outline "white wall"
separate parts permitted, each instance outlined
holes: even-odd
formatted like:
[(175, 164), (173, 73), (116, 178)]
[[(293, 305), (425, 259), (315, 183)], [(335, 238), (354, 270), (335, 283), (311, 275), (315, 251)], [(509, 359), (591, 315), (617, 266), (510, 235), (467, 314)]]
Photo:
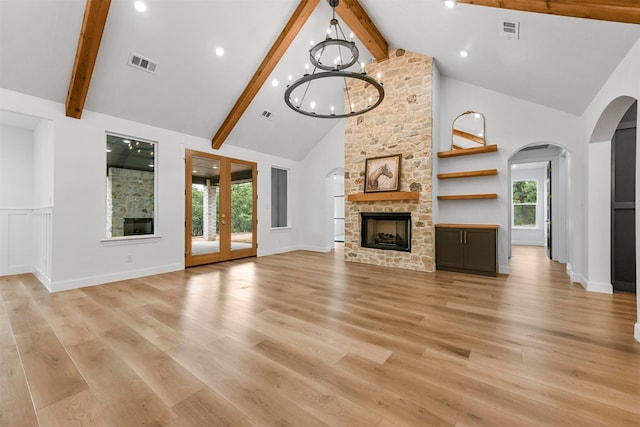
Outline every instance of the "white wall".
[(31, 219), (31, 209), (33, 205), (34, 183), (34, 135), (33, 130), (4, 124), (0, 124), (0, 276), (5, 275), (26, 273), (31, 271), (30, 263), (33, 238), (30, 225)]
[[(528, 168), (517, 168), (511, 170), (511, 182), (519, 181), (536, 180), (537, 187), (536, 226), (531, 228), (516, 227), (512, 227), (511, 240), (513, 244), (542, 246), (546, 246), (545, 235), (546, 187), (546, 167)], [(515, 166), (525, 166), (521, 164)], [(513, 216), (511, 221), (513, 223)]]
[(0, 125), (0, 208), (31, 208), (33, 205), (34, 183), (34, 130), (5, 125)]
[(604, 175), (599, 171), (611, 170), (611, 142), (606, 141), (598, 143), (592, 143), (588, 145), (589, 158), (588, 163), (588, 184), (589, 188), (588, 209), (588, 261), (589, 269), (586, 289), (592, 291), (612, 293), (610, 261), (611, 257), (611, 173)]
[[(441, 118), (441, 141), (434, 141), (434, 151), (445, 151), (450, 149), (451, 135), (451, 125), (455, 117), (465, 111), (472, 110), (484, 113), (486, 120), (486, 134), (487, 144), (498, 144), (498, 152), (439, 160), (437, 173), (496, 168), (499, 176), (449, 180), (439, 182), (439, 194), (498, 193), (498, 200), (438, 201), (439, 223), (499, 224), (498, 256), (500, 273), (508, 273), (509, 215), (510, 208), (509, 201), (508, 162), (510, 157), (524, 146), (542, 142), (551, 143), (567, 148), (572, 154), (571, 173), (575, 174), (586, 168), (581, 161), (580, 154), (572, 155), (581, 148), (579, 137), (582, 133), (578, 117), (449, 78), (442, 78), (440, 110)], [(580, 203), (579, 193), (569, 193), (570, 207)], [(584, 233), (577, 233), (573, 238), (578, 245), (586, 243), (583, 239)], [(580, 215), (569, 215), (568, 219), (575, 228)], [(587, 180), (574, 180), (573, 185), (581, 188)], [(569, 258), (574, 255), (569, 251)]]
[(314, 148), (302, 161), (302, 171), (303, 169), (305, 219), (304, 219), (302, 248), (326, 252), (331, 250), (334, 246), (333, 223), (333, 196), (334, 192), (332, 176), (334, 172), (344, 173), (344, 142), (345, 120), (339, 119), (334, 127)]
[[(53, 257), (50, 289), (54, 291), (96, 284), (182, 269), (184, 265), (184, 152), (187, 148), (258, 163), (258, 254), (262, 255), (299, 248), (305, 205), (304, 186), (304, 174), (301, 163), (227, 146), (218, 151), (210, 149), (210, 141), (85, 110), (81, 121), (64, 117), (64, 105), (3, 89), (0, 93), (0, 108), (10, 111), (39, 117), (52, 121), (41, 129), (43, 145), (52, 134), (51, 156), (45, 150), (37, 164), (53, 164), (52, 184), (53, 195), (46, 188), (37, 196), (39, 205), (53, 202), (52, 249)], [(105, 162), (105, 135), (107, 131), (157, 141), (158, 194), (157, 233), (161, 237), (153, 239), (134, 239), (125, 244), (105, 243)], [(270, 166), (280, 166), (290, 169), (291, 179), (290, 200), (292, 217), (290, 230), (270, 231)], [(130, 254), (134, 262), (125, 261)], [(52, 156), (53, 161), (44, 160)]]

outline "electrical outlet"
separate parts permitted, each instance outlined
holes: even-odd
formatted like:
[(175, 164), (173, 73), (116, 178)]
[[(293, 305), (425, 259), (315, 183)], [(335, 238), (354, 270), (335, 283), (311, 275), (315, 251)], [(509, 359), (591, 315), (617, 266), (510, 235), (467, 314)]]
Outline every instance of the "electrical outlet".
[(127, 255), (126, 260), (126, 262), (133, 262), (133, 258), (132, 255)]

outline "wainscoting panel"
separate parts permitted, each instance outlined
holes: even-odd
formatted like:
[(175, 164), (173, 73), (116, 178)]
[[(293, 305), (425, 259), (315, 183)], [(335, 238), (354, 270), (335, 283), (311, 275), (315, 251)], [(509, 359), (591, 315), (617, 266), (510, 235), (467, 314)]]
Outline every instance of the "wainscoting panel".
[(19, 274), (31, 272), (30, 261), (30, 257), (33, 239), (31, 223), (31, 210), (27, 209), (0, 209), (0, 276), (6, 275)]

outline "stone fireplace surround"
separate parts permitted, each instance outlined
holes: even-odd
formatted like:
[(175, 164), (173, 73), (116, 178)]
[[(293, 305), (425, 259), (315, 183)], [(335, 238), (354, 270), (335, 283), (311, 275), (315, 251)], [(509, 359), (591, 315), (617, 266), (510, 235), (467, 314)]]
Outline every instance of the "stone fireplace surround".
[[(387, 155), (401, 154), (400, 192), (414, 191), (418, 193), (417, 199), (398, 200), (392, 191), (386, 201), (384, 193), (378, 193), (380, 200), (368, 201), (345, 201), (345, 259), (349, 261), (423, 271), (434, 271), (434, 236), (432, 218), (431, 162), (432, 146), (432, 58), (398, 49), (390, 52), (388, 60), (367, 65), (367, 73), (374, 75), (381, 72), (385, 90), (385, 99), (379, 107), (366, 114), (347, 119), (345, 133), (345, 195), (355, 195), (364, 193), (364, 181), (365, 159)], [(361, 247), (361, 212), (407, 212), (411, 214), (411, 252), (387, 251)], [(357, 97), (358, 87), (351, 89)]]

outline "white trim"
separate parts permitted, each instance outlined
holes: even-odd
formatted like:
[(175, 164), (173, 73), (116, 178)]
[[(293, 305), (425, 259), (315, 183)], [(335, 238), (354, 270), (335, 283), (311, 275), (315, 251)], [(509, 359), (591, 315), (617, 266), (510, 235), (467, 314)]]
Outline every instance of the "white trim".
[(153, 275), (166, 273), (183, 270), (184, 264), (169, 264), (167, 265), (136, 270), (132, 270), (97, 276), (93, 276), (66, 281), (53, 282), (49, 288), (50, 292), (57, 292), (114, 282), (119, 281), (133, 279)]
[(33, 271), (32, 273), (46, 288), (49, 292), (52, 292), (51, 287), (51, 283), (50, 278), (47, 277), (40, 272), (38, 271)]
[(105, 238), (100, 240), (103, 246), (118, 246), (139, 244), (154, 243), (158, 242), (162, 239), (162, 235), (157, 235), (148, 235), (126, 236), (110, 238)]
[(270, 231), (278, 232), (285, 231), (289, 231), (293, 229), (292, 227), (288, 226), (284, 227), (272, 227), (271, 226)]
[(257, 256), (259, 257), (263, 256), (267, 256), (299, 250), (299, 246), (290, 246), (288, 247), (284, 247), (267, 250), (260, 250), (260, 248), (258, 248), (258, 252)]
[(510, 266), (508, 265), (500, 265), (498, 268), (498, 273), (501, 274), (506, 274), (506, 275), (510, 274)]
[(334, 249), (334, 245), (327, 247), (317, 246), (305, 245), (301, 245), (298, 250), (302, 250), (309, 251), (326, 253), (330, 252)]
[(534, 246), (538, 246), (545, 247), (546, 245), (545, 243), (537, 241), (533, 241), (517, 240), (513, 239), (512, 242), (513, 245), (519, 245)]
[(585, 289), (590, 292), (595, 292), (599, 293), (612, 294), (613, 292), (613, 287), (612, 285), (608, 283), (591, 281), (587, 281), (587, 285)]
[(635, 323), (634, 332), (634, 338), (638, 341), (640, 342), (640, 322), (636, 322), (638, 323)]

